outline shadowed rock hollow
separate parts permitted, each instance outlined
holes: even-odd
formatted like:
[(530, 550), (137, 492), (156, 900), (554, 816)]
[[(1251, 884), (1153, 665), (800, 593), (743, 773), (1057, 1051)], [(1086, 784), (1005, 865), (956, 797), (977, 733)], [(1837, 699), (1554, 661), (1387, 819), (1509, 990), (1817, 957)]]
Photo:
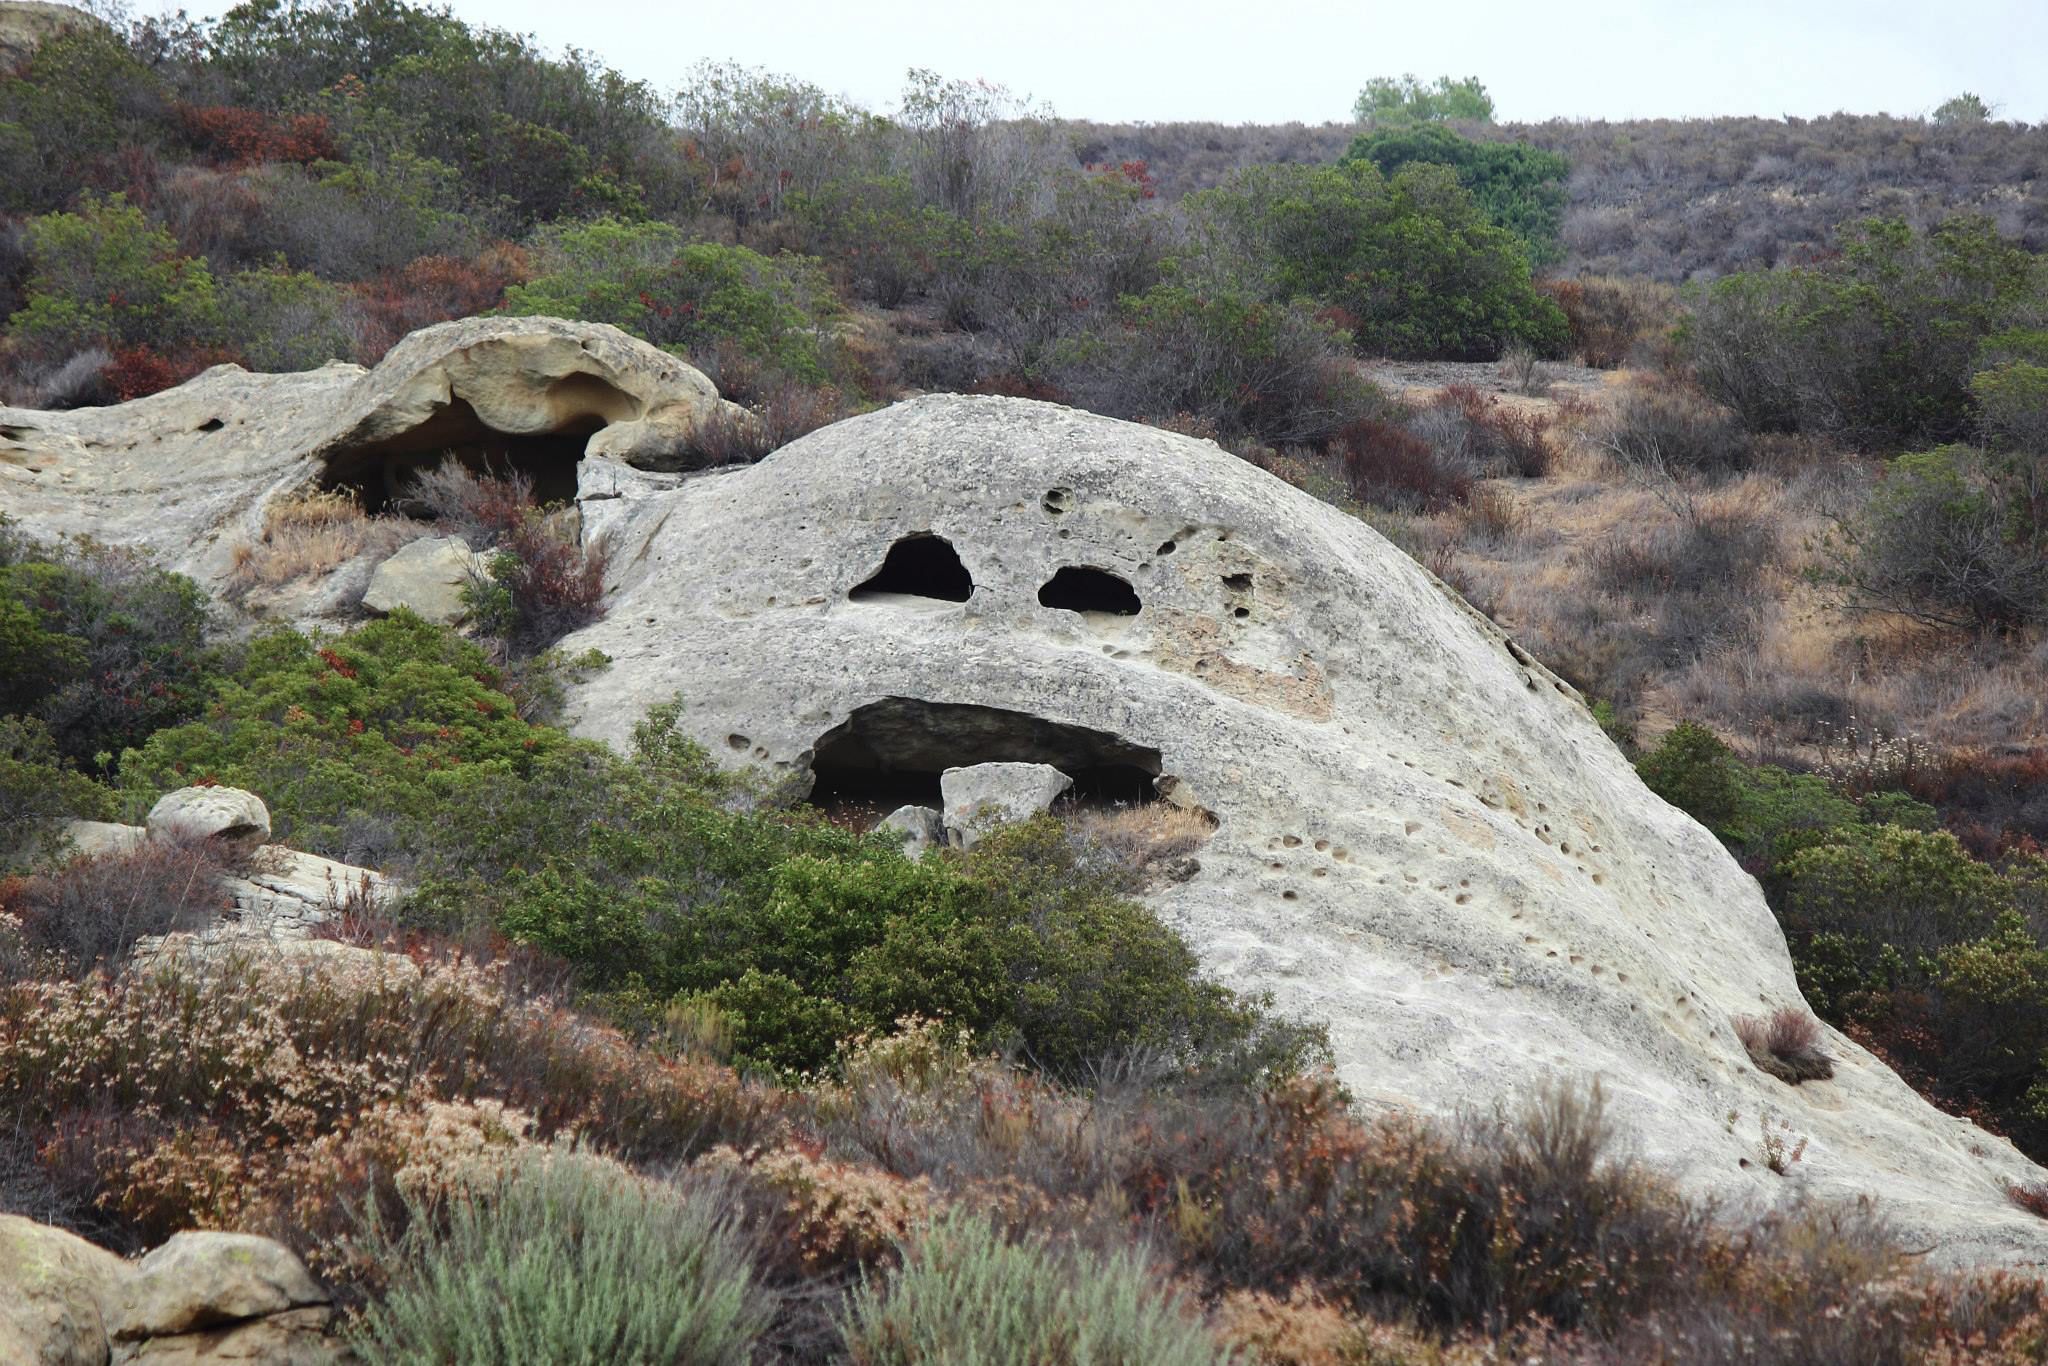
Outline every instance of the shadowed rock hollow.
[[(1601, 1078), (1641, 1155), (1691, 1189), (1737, 1200), (1876, 1195), (1903, 1233), (1954, 1260), (2039, 1264), (2048, 1246), (2042, 1223), (2008, 1203), (2003, 1183), (2041, 1175), (2005, 1141), (1933, 1109), (1869, 1053), (1829, 1030), (1835, 1077), (1791, 1087), (1752, 1066), (1731, 1020), (1801, 1001), (1784, 940), (1756, 884), (1706, 830), (1647, 791), (1574, 693), (1373, 530), (1204, 442), (1027, 400), (924, 398), (819, 431), (751, 467), (663, 489), (618, 485), (591, 461), (584, 473), (623, 491), (585, 508), (587, 528), (613, 537), (611, 615), (563, 643), (617, 660), (571, 696), (574, 728), (619, 744), (650, 705), (681, 694), (686, 728), (720, 758), (846, 782), (849, 769), (909, 777), (985, 760), (1086, 761), (1169, 777), (1220, 820), (1194, 877), (1155, 898), (1221, 979), (1330, 1025), (1343, 1077), (1365, 1105), (1445, 1111), (1515, 1099), (1546, 1077)], [(1784, 1177), (1765, 1168), (1765, 1129), (1805, 1149)]]
[(370, 370), (339, 362), (306, 373), (266, 374), (220, 365), (179, 387), (116, 407), (47, 412), (0, 407), (0, 508), (47, 534), (67, 531), (145, 547), (164, 563), (215, 585), (226, 575), (234, 546), (261, 536), (263, 506), (273, 497), (311, 487), (356, 488), (368, 510), (383, 508), (409, 471), (451, 455), (472, 465), (519, 469), (534, 479), (539, 496), (567, 500), (578, 491), (578, 463), (590, 455), (648, 470), (678, 471), (698, 464), (694, 441), (699, 424), (715, 412), (741, 415), (701, 373), (659, 349), (609, 326), (540, 318), (471, 318), (411, 333)]

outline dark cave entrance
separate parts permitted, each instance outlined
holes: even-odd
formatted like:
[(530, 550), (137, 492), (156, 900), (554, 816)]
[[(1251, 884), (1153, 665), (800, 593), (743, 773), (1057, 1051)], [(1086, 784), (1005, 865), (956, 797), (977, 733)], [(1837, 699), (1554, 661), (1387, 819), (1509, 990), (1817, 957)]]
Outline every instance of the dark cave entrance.
[(849, 593), (854, 601), (889, 595), (914, 596), (952, 602), (965, 602), (973, 594), (973, 579), (949, 541), (933, 533), (923, 532), (897, 539), (890, 547), (879, 570)]
[(405, 493), (411, 475), (451, 459), (474, 473), (521, 473), (532, 481), (534, 497), (539, 504), (574, 502), (577, 491), (577, 470), (590, 435), (609, 424), (600, 411), (568, 415), (552, 432), (524, 435), (501, 432), (488, 426), (467, 402), (457, 398), (416, 428), (383, 440), (335, 449), (324, 457), (325, 470), (318, 484), (325, 490), (348, 489), (357, 492), (364, 512), (418, 515)]
[(1054, 765), (1075, 781), (1066, 800), (1092, 805), (1137, 804), (1158, 800), (1153, 784), (1162, 771), (1160, 751), (1128, 742), (1115, 734), (1006, 709), (890, 696), (856, 709), (846, 721), (820, 735), (812, 750), (812, 804), (833, 812), (868, 815), (870, 823), (903, 804), (940, 807), (940, 774), (948, 768), (991, 762), (1027, 762)]

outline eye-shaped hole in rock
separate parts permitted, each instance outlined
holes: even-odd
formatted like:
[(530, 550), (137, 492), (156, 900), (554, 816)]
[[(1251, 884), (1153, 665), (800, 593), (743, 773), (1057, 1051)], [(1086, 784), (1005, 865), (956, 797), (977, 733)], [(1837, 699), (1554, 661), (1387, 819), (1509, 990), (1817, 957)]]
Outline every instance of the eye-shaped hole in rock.
[(867, 826), (902, 805), (941, 806), (940, 776), (946, 769), (996, 761), (1051, 764), (1074, 780), (1069, 799), (1088, 804), (1148, 803), (1157, 799), (1154, 785), (1162, 770), (1161, 752), (1110, 733), (1003, 708), (936, 702), (890, 696), (856, 709), (847, 720), (821, 734), (813, 746), (810, 765), (814, 780), (810, 801), (838, 819)]
[(1132, 585), (1121, 577), (1091, 566), (1063, 566), (1039, 589), (1038, 600), (1042, 606), (1082, 613), (1103, 613), (1127, 616), (1137, 615), (1142, 610), (1142, 602)]
[(902, 538), (891, 545), (878, 572), (852, 590), (849, 596), (856, 601), (888, 596), (911, 596), (954, 602), (967, 602), (974, 588), (972, 577), (947, 539), (927, 531)]
[(1223, 576), (1222, 581), (1226, 590), (1233, 592), (1247, 592), (1252, 591), (1254, 584), (1253, 576), (1249, 573), (1231, 573)]

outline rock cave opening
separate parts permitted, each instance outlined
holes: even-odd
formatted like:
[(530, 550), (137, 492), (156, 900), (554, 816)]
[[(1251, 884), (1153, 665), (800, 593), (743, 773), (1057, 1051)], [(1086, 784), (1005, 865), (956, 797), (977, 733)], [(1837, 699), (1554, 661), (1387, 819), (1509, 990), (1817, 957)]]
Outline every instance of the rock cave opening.
[(820, 735), (811, 752), (812, 804), (850, 823), (869, 825), (903, 804), (940, 808), (940, 777), (945, 769), (995, 761), (1052, 764), (1074, 780), (1067, 800), (1086, 805), (1144, 804), (1160, 800), (1154, 786), (1163, 769), (1160, 751), (1132, 743), (1115, 734), (1002, 708), (889, 696), (856, 709), (845, 721)]
[(855, 601), (887, 596), (912, 596), (951, 602), (966, 602), (973, 592), (973, 579), (950, 542), (934, 533), (922, 532), (897, 539), (890, 547), (878, 572), (852, 590), (849, 596)]
[(612, 420), (601, 405), (564, 401), (558, 427), (540, 434), (508, 434), (488, 426), (467, 401), (457, 398), (413, 429), (381, 440), (337, 448), (325, 454), (319, 486), (325, 490), (354, 489), (366, 513), (422, 514), (407, 497), (406, 487), (412, 475), (449, 459), (476, 473), (521, 473), (532, 481), (534, 498), (541, 504), (573, 502), (577, 491), (577, 470), (589, 437)]
[(1063, 566), (1039, 590), (1038, 601), (1043, 606), (1077, 612), (1135, 616), (1142, 610), (1142, 602), (1133, 586), (1123, 578), (1093, 566)]

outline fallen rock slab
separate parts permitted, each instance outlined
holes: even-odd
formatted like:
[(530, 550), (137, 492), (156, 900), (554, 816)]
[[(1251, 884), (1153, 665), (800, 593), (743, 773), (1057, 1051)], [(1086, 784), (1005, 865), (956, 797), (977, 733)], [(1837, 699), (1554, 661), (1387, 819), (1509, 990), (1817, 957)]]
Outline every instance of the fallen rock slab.
[(362, 606), (373, 612), (385, 615), (405, 607), (431, 623), (449, 626), (463, 619), (469, 611), (464, 595), (466, 588), (487, 575), (488, 558), (473, 551), (461, 537), (425, 537), (408, 543), (376, 567), (362, 599)]
[(1016, 762), (995, 762), (945, 769), (941, 776), (944, 827), (951, 842), (962, 848), (971, 848), (993, 830), (1030, 819), (1049, 810), (1054, 802), (1074, 784), (1070, 776), (1047, 764)]

